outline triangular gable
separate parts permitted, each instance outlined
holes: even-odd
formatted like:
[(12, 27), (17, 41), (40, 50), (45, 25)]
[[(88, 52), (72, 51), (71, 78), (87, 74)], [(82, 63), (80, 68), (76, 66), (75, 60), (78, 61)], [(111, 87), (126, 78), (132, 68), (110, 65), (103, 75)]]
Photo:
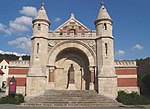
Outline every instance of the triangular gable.
[(9, 64), (9, 60), (7, 60), (3, 59), (0, 63), (5, 63)]
[(90, 29), (88, 28), (76, 19), (75, 18), (73, 14), (71, 14), (71, 17), (65, 22), (53, 31), (58, 31), (62, 30), (67, 27), (70, 26), (75, 26), (77, 28), (78, 27), (80, 29), (84, 29), (86, 31), (90, 31)]

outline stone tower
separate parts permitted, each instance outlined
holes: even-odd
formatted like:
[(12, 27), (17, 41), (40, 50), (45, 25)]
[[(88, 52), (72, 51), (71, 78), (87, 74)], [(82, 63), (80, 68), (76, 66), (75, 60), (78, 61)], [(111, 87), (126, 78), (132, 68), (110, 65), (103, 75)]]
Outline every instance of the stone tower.
[(30, 67), (27, 80), (27, 92), (28, 96), (36, 96), (41, 94), (44, 93), (45, 86), (46, 82), (46, 65), (47, 61), (48, 47), (48, 34), (50, 23), (50, 22), (47, 16), (46, 12), (44, 8), (44, 2), (41, 6), (41, 7), (38, 12), (36, 17), (35, 18), (32, 23), (33, 23), (33, 35), (31, 39), (32, 45), (31, 57), (30, 62)]
[(94, 22), (96, 26), (96, 33), (97, 37), (96, 42), (97, 47), (96, 45), (97, 52), (96, 53), (97, 57), (98, 75), (98, 90), (100, 94), (110, 97), (114, 99), (116, 98), (117, 94), (117, 77), (115, 72), (114, 57), (114, 39), (112, 35), (112, 20), (107, 11), (104, 5), (104, 3), (102, 3), (101, 7), (98, 14), (96, 21)]

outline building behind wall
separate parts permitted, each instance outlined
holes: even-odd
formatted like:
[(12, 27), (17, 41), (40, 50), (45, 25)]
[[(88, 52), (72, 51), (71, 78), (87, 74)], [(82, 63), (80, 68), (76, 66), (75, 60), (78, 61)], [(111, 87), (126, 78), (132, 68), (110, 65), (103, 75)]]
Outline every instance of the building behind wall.
[(14, 61), (10, 61), (9, 64), (9, 69), (8, 76), (7, 80), (8, 79), (6, 91), (6, 96), (9, 92), (8, 93), (9, 89), (9, 82), (13, 76), (14, 76), (17, 82), (17, 88), (16, 86), (17, 90), (16, 88), (17, 93), (20, 93), (24, 95), (26, 94), (26, 80), (29, 68), (29, 61), (27, 60), (22, 60), (20, 57), (19, 60)]
[(103, 3), (98, 13), (98, 15), (94, 23), (96, 27), (96, 30), (91, 30), (84, 25), (75, 18), (74, 14), (71, 14), (69, 19), (57, 28), (54, 30), (48, 30), (51, 24), (47, 16), (44, 4), (42, 4), (33, 22), (33, 34), (31, 38), (32, 46), (30, 64), (29, 66), (29, 61), (25, 61), (21, 60), (15, 61), (10, 62), (9, 69), (9, 78), (14, 75), (17, 81), (17, 92), (23, 93), (27, 93), (27, 97), (34, 97), (43, 94), (47, 90), (96, 90), (99, 94), (115, 99), (117, 96), (117, 91), (122, 89), (129, 92), (134, 91), (138, 92), (137, 79), (137, 67), (135, 61), (114, 61), (114, 39), (112, 31), (113, 24), (112, 20), (107, 11)]
[(5, 91), (7, 84), (8, 80), (7, 82), (8, 75), (9, 63), (9, 61), (4, 59), (5, 60), (0, 61), (0, 68), (3, 73), (4, 74), (0, 76), (3, 76), (1, 77), (0, 88), (2, 88), (2, 91)]

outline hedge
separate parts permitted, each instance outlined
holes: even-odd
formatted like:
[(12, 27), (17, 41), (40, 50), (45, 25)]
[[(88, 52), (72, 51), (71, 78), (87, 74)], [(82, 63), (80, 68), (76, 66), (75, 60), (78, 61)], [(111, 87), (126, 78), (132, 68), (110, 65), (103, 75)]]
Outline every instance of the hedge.
[(24, 102), (24, 96), (21, 94), (16, 94), (16, 96), (14, 97), (9, 95), (4, 97), (0, 98), (0, 104), (20, 104)]
[(138, 94), (137, 92), (127, 93), (124, 91), (119, 91), (118, 93), (118, 97), (116, 99), (117, 101), (124, 104), (125, 105), (146, 105), (150, 104), (150, 99), (149, 99)]

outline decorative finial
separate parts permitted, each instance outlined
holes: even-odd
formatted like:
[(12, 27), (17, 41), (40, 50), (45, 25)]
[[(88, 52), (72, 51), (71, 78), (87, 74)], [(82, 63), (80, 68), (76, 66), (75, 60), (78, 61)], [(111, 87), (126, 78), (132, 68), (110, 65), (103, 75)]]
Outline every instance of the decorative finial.
[(70, 19), (74, 19), (75, 18), (73, 13), (71, 13), (70, 18)]
[(42, 3), (42, 6), (44, 6), (44, 3)]
[(41, 6), (40, 10), (44, 10), (44, 3), (42, 3)]
[(104, 5), (104, 2), (101, 2), (101, 5)]

